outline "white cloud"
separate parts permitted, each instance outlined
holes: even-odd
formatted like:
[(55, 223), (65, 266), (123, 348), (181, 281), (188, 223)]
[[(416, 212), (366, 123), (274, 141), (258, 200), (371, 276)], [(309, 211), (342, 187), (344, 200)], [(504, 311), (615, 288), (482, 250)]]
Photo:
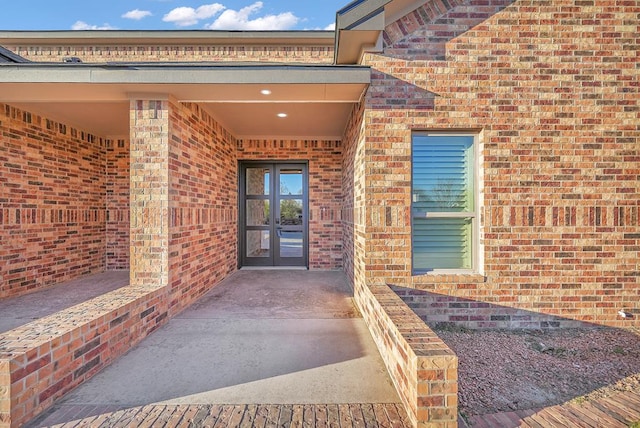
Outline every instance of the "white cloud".
[(335, 31), (335, 23), (332, 23), (328, 25), (323, 29), (326, 30), (331, 31)]
[(205, 26), (206, 29), (220, 30), (285, 30), (293, 27), (301, 20), (290, 12), (286, 12), (275, 15), (267, 15), (250, 20), (250, 16), (261, 10), (263, 6), (263, 2), (259, 1), (237, 11), (230, 9), (225, 10), (213, 23)]
[(107, 23), (106, 23), (101, 26), (87, 24), (86, 22), (79, 20), (78, 19), (71, 27), (72, 30), (115, 30), (118, 28), (112, 26)]
[(146, 17), (151, 16), (153, 15), (150, 11), (135, 9), (124, 13), (121, 17), (123, 18), (136, 20), (140, 20)]
[(195, 9), (191, 7), (179, 7), (172, 10), (162, 18), (164, 22), (172, 22), (178, 26), (189, 26), (197, 24), (200, 20), (209, 19), (225, 9), (224, 5), (217, 3), (212, 3), (214, 4), (203, 5)]

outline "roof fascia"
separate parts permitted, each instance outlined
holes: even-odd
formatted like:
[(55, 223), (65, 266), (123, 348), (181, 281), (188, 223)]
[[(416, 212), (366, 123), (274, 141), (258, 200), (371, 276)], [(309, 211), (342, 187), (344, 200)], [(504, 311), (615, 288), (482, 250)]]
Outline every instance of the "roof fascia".
[(199, 64), (177, 65), (169, 63), (165, 64), (119, 64), (100, 66), (86, 64), (44, 63), (27, 63), (23, 64), (4, 63), (0, 65), (0, 83), (96, 83), (109, 84), (128, 83), (151, 84), (320, 84), (342, 84), (349, 83), (370, 84), (370, 68), (362, 66), (332, 66), (250, 65), (215, 65)]

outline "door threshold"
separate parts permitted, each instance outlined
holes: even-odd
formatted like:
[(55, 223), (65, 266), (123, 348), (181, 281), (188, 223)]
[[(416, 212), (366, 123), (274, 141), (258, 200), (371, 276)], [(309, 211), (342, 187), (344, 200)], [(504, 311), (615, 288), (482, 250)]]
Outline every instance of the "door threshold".
[(308, 268), (304, 266), (244, 266), (239, 269), (240, 270), (308, 270)]

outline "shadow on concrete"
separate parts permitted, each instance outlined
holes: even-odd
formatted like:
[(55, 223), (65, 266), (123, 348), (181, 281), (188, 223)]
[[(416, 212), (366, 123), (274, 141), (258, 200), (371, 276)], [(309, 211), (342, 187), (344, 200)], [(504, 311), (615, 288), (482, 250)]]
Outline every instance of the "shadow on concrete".
[(53, 413), (75, 408), (93, 408), (97, 415), (105, 409), (127, 408), (150, 404), (265, 404), (398, 403), (399, 399), (366, 326), (353, 306), (350, 289), (343, 272), (277, 271), (239, 271), (222, 282), (188, 309), (151, 335), (109, 367), (70, 393), (50, 411), (37, 420), (43, 420)]

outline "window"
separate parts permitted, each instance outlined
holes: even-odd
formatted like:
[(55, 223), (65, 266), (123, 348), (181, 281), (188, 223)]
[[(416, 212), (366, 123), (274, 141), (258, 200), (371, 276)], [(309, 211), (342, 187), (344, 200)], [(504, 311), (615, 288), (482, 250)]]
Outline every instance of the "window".
[(417, 133), (412, 136), (412, 219), (413, 271), (418, 274), (433, 271), (478, 271), (477, 245), (478, 237), (476, 175), (476, 147), (474, 135)]

